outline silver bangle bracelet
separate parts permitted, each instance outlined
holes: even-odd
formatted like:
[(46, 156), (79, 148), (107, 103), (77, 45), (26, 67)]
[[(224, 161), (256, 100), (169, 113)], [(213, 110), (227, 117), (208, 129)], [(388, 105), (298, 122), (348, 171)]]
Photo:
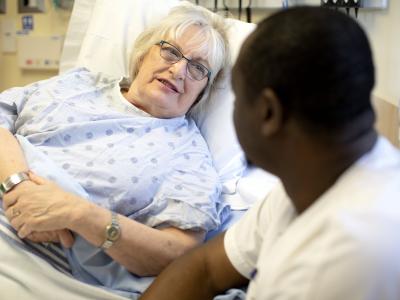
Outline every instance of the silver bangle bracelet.
[(29, 176), (27, 172), (20, 172), (13, 174), (5, 179), (0, 185), (0, 197), (4, 196), (3, 195), (11, 190), (17, 185), (22, 182), (26, 180), (29, 180)]

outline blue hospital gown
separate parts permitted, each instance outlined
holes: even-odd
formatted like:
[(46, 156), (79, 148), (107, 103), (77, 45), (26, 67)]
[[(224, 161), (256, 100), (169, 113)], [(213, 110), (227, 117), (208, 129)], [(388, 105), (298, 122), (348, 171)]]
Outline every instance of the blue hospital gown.
[[(169, 119), (160, 119), (153, 117), (129, 103), (121, 94), (119, 84), (121, 78), (111, 78), (102, 74), (94, 74), (82, 68), (73, 70), (65, 74), (21, 88), (13, 88), (0, 94), (0, 126), (6, 128), (16, 135), (22, 137), (42, 155), (46, 156), (60, 171), (65, 173), (84, 189), (89, 200), (101, 206), (153, 227), (174, 226), (183, 229), (202, 229), (208, 231), (218, 227), (230, 209), (219, 201), (221, 186), (206, 143), (193, 120), (185, 116)], [(81, 266), (77, 266), (77, 278), (93, 284), (92, 280), (78, 274)], [(51, 169), (47, 172), (43, 171), (38, 174), (53, 180)], [(107, 285), (102, 279), (96, 278), (102, 284)]]

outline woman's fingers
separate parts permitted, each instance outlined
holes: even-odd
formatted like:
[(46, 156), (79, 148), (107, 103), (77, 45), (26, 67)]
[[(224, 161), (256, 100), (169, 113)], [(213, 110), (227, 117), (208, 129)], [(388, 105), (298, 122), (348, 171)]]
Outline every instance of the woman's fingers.
[[(19, 190), (17, 190), (18, 186), (18, 184), (15, 188), (3, 195), (3, 208), (4, 210), (8, 210), (8, 209), (16, 204), (19, 196)], [(21, 182), (20, 184), (22, 184)]]
[(22, 224), (22, 225), (18, 230), (18, 235), (21, 239), (25, 239), (27, 237), (34, 232), (33, 231), (29, 226), (26, 225), (28, 224)]
[(26, 238), (34, 242), (59, 242), (59, 235), (55, 232), (48, 231), (46, 232), (33, 232), (29, 235)]
[(12, 227), (16, 229), (17, 231), (22, 225), (22, 212), (16, 207), (18, 206), (13, 206), (11, 207), (10, 207), (6, 210), (4, 210), (5, 215), (9, 221)]
[(30, 180), (37, 184), (42, 185), (43, 185), (47, 183), (49, 183), (49, 181), (44, 178), (37, 175), (31, 171), (28, 172), (28, 173)]
[[(3, 209), (6, 213), (6, 211), (10, 211), (11, 213), (10, 208), (13, 206), (17, 203), (17, 197), (12, 197), (12, 195), (7, 195), (6, 193), (3, 197)], [(10, 221), (10, 216), (6, 214), (7, 217)]]
[[(55, 231), (69, 227), (71, 218), (69, 217), (79, 203), (82, 199), (64, 191), (55, 184), (31, 172), (30, 171), (29, 176), (31, 180), (27, 181), (31, 184), (22, 187), (17, 186), (3, 197), (6, 215), (13, 227), (18, 230), (21, 238), (28, 236), (33, 232)], [(71, 233), (62, 233), (62, 241), (66, 247), (70, 246), (74, 241)], [(14, 218), (18, 215), (18, 218)]]
[(56, 231), (58, 232), (59, 239), (62, 245), (67, 248), (71, 248), (74, 242), (74, 238), (72, 234), (69, 230), (65, 229), (64, 230), (60, 230)]
[(16, 186), (10, 191), (3, 195), (3, 209), (6, 210), (17, 203), (17, 201), (21, 194), (23, 195), (25, 192), (29, 193), (33, 188), (37, 186), (38, 185), (28, 180), (20, 183)]

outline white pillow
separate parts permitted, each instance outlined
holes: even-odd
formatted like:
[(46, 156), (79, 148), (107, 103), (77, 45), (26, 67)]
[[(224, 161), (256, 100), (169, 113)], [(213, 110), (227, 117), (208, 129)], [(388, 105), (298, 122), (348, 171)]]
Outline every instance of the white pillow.
[[(75, 2), (66, 37), (61, 62), (60, 73), (77, 66), (83, 66), (95, 72), (103, 72), (111, 75), (122, 76), (128, 76), (129, 59), (134, 41), (147, 25), (157, 22), (166, 15), (170, 9), (182, 2), (177, 0), (151, 0), (151, 6), (148, 0), (75, 0)], [(211, 94), (210, 104), (205, 109), (203, 113), (197, 116), (197, 123), (208, 144), (223, 186), (223, 195), (229, 203), (230, 196), (236, 193), (237, 182), (241, 176), (246, 166), (244, 156), (235, 134), (232, 117), (234, 97), (230, 85), (230, 80), (228, 77), (221, 88)], [(226, 19), (230, 26), (228, 33), (232, 54), (232, 59), (235, 60), (243, 41), (256, 25), (232, 19)], [(231, 203), (232, 208), (243, 209), (248, 201), (241, 203), (235, 196), (235, 201)]]

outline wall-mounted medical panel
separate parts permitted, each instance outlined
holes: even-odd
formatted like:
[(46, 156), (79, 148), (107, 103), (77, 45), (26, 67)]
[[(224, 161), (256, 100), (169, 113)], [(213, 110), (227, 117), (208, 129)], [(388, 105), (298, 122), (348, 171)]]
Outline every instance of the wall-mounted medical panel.
[(44, 0), (18, 0), (18, 13), (44, 13), (45, 11), (45, 4)]
[(386, 9), (388, 5), (388, 0), (321, 0), (321, 5), (324, 6), (341, 8), (342, 7), (356, 7), (360, 8), (377, 9)]
[(213, 10), (236, 9), (240, 7), (244, 8), (250, 6), (253, 8), (281, 8), (286, 1), (287, 0), (229, 0), (221, 1), (215, 0), (191, 0), (191, 2), (201, 5)]
[(0, 14), (5, 14), (6, 12), (6, 0), (0, 0)]
[(189, 1), (201, 5), (213, 10), (236, 9), (240, 7), (244, 8), (249, 6), (252, 8), (260, 8), (273, 9), (280, 8), (288, 6), (305, 5), (316, 5), (316, 6), (327, 3), (336, 5), (347, 5), (350, 3), (357, 5), (361, 8), (378, 9), (386, 9), (388, 6), (388, 0), (227, 0), (223, 1), (213, 0), (191, 0)]
[(58, 70), (59, 66), (59, 63), (63, 41), (63, 36), (22, 36), (17, 38), (18, 57), (18, 61), (19, 67), (23, 69), (44, 70)]

